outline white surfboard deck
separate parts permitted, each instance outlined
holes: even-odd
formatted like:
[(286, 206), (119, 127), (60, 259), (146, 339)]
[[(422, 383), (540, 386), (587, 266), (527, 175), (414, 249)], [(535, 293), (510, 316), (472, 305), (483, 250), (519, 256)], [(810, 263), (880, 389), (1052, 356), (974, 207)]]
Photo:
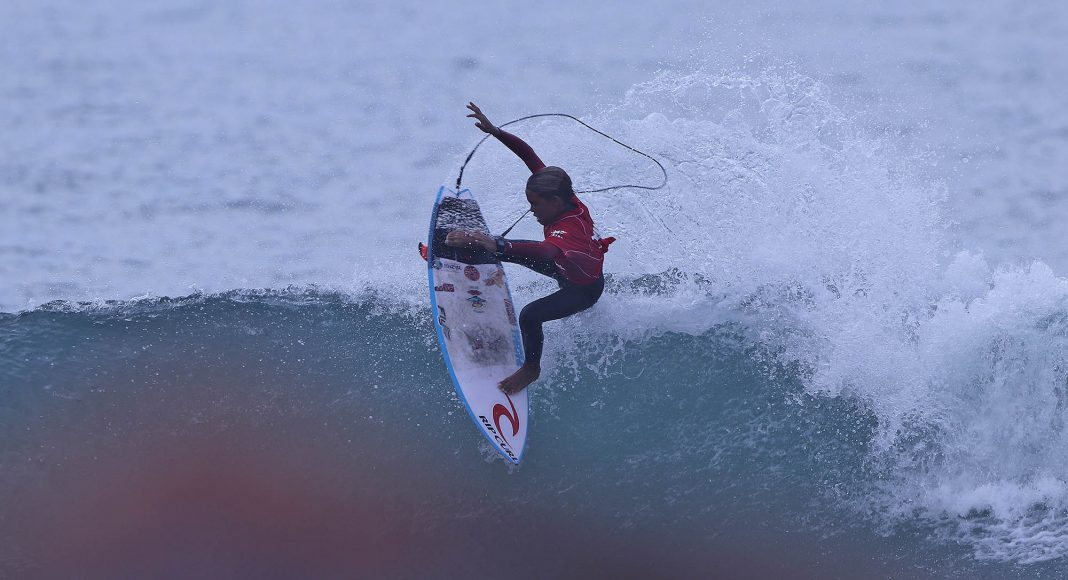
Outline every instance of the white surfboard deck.
[(482, 249), (456, 249), (444, 245), (445, 234), (455, 229), (475, 230), (490, 234), (477, 202), (468, 188), (457, 191), (442, 186), (434, 203), (428, 239), (428, 271), (431, 306), (440, 347), (455, 388), (473, 422), (492, 445), (507, 460), (517, 465), (522, 458), (527, 432), (528, 401), (526, 388), (515, 395), (505, 395), (496, 385), (517, 370), (523, 362), (522, 343), (515, 312), (503, 267), (493, 252)]

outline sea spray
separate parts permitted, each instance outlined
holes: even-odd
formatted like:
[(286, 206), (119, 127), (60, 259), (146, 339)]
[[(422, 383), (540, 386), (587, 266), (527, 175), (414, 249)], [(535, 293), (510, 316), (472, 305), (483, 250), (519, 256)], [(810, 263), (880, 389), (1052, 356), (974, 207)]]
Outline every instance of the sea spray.
[[(609, 258), (610, 293), (595, 310), (560, 325), (568, 330), (550, 341), (549, 357), (575, 372), (576, 360), (588, 358), (589, 335), (603, 333), (601, 370), (634, 358), (627, 346), (678, 332), (696, 336), (729, 322), (784, 363), (798, 363), (798, 377), (813, 396), (852, 399), (873, 412), (877, 426), (867, 460), (872, 477), (852, 500), (858, 511), (874, 514), (876, 525), (887, 526), (917, 517), (934, 523), (933, 535), (963, 542), (979, 557), (1031, 563), (1068, 554), (1064, 520), (1068, 464), (1062, 432), (1068, 364), (1063, 356), (1068, 283), (1039, 262), (1023, 267), (988, 265), (982, 256), (959, 247), (941, 210), (945, 186), (926, 177), (923, 152), (900, 156), (910, 145), (898, 136), (863, 126), (864, 119), (846, 117), (824, 95), (820, 84), (785, 67), (752, 74), (665, 73), (631, 90), (625, 102), (596, 119), (630, 141), (653, 148), (666, 163), (672, 179), (668, 193), (630, 192), (587, 200), (604, 231), (623, 233)], [(639, 163), (586, 146), (575, 152), (562, 128), (546, 124), (532, 133), (569, 154), (579, 179), (607, 175), (635, 179), (644, 175)], [(660, 282), (650, 285), (636, 282), (649, 273)], [(679, 353), (679, 364), (695, 364), (689, 353)], [(635, 380), (634, 368), (619, 374), (619, 380)], [(607, 162), (593, 174), (582, 169)]]

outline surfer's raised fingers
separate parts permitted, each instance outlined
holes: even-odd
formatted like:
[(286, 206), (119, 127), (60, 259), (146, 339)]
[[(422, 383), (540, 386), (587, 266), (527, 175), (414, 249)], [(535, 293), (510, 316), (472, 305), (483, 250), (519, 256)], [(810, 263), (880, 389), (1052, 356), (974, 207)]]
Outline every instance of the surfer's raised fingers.
[(476, 127), (486, 133), (493, 134), (497, 133), (497, 128), (495, 126), (477, 106), (473, 102), (469, 103), (468, 107), (473, 113), (466, 116), (477, 120)]

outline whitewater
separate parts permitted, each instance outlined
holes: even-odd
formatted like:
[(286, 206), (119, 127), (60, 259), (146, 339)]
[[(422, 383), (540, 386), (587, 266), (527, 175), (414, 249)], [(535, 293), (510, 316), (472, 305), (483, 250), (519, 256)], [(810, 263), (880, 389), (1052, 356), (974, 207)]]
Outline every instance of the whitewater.
[[(504, 570), (528, 578), (601, 574), (673, 577), (1064, 577), (1068, 552), (1068, 253), (1061, 234), (1068, 212), (1068, 115), (1060, 109), (1068, 10), (1054, 2), (857, 7), (850, 3), (673, 3), (623, 11), (586, 2), (542, 6), (554, 18), (517, 15), (514, 8), (329, 2), (196, 4), (169, 0), (160, 4), (13, 2), (0, 7), (0, 102), (4, 103), (0, 201), (0, 577), (250, 577), (453, 576)], [(481, 135), (463, 115), (471, 99), (499, 123), (531, 113), (568, 112), (661, 160), (670, 180), (662, 191), (625, 190), (584, 196), (601, 232), (619, 238), (606, 258), (606, 295), (590, 311), (547, 326), (545, 373), (531, 391), (531, 430), (523, 465), (510, 468), (482, 441), (453, 392), (430, 324), (425, 265), (416, 254), (438, 186), (454, 182), (458, 166)], [(578, 189), (660, 181), (656, 166), (567, 120), (549, 118), (511, 126), (548, 163), (567, 168)], [(464, 172), (492, 228), (503, 230), (524, 212), (524, 167), (504, 147), (489, 140)], [(514, 298), (523, 305), (553, 289), (531, 272), (508, 268)], [(512, 236), (537, 239), (541, 229), (528, 217)]]

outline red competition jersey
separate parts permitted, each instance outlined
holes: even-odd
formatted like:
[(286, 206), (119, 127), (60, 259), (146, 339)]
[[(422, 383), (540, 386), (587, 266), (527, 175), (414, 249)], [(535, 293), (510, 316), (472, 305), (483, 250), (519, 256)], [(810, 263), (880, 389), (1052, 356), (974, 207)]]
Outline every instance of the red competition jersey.
[(595, 232), (592, 219), (587, 208), (577, 197), (573, 197), (570, 202), (578, 207), (567, 212), (551, 224), (543, 226), (545, 242), (557, 247), (560, 251), (554, 259), (555, 264), (564, 278), (573, 283), (582, 285), (594, 283), (602, 276), (604, 255), (613, 239), (600, 240)]
[[(539, 244), (521, 243), (509, 244), (507, 253), (537, 257), (551, 257), (563, 278), (572, 283), (582, 285), (594, 283), (602, 276), (604, 254), (615, 238), (600, 239), (595, 230), (588, 208), (574, 195), (570, 201), (575, 207), (550, 224), (544, 226), (545, 241)], [(499, 129), (497, 138), (523, 160), (532, 173), (536, 173), (546, 167), (531, 147), (514, 135)]]

